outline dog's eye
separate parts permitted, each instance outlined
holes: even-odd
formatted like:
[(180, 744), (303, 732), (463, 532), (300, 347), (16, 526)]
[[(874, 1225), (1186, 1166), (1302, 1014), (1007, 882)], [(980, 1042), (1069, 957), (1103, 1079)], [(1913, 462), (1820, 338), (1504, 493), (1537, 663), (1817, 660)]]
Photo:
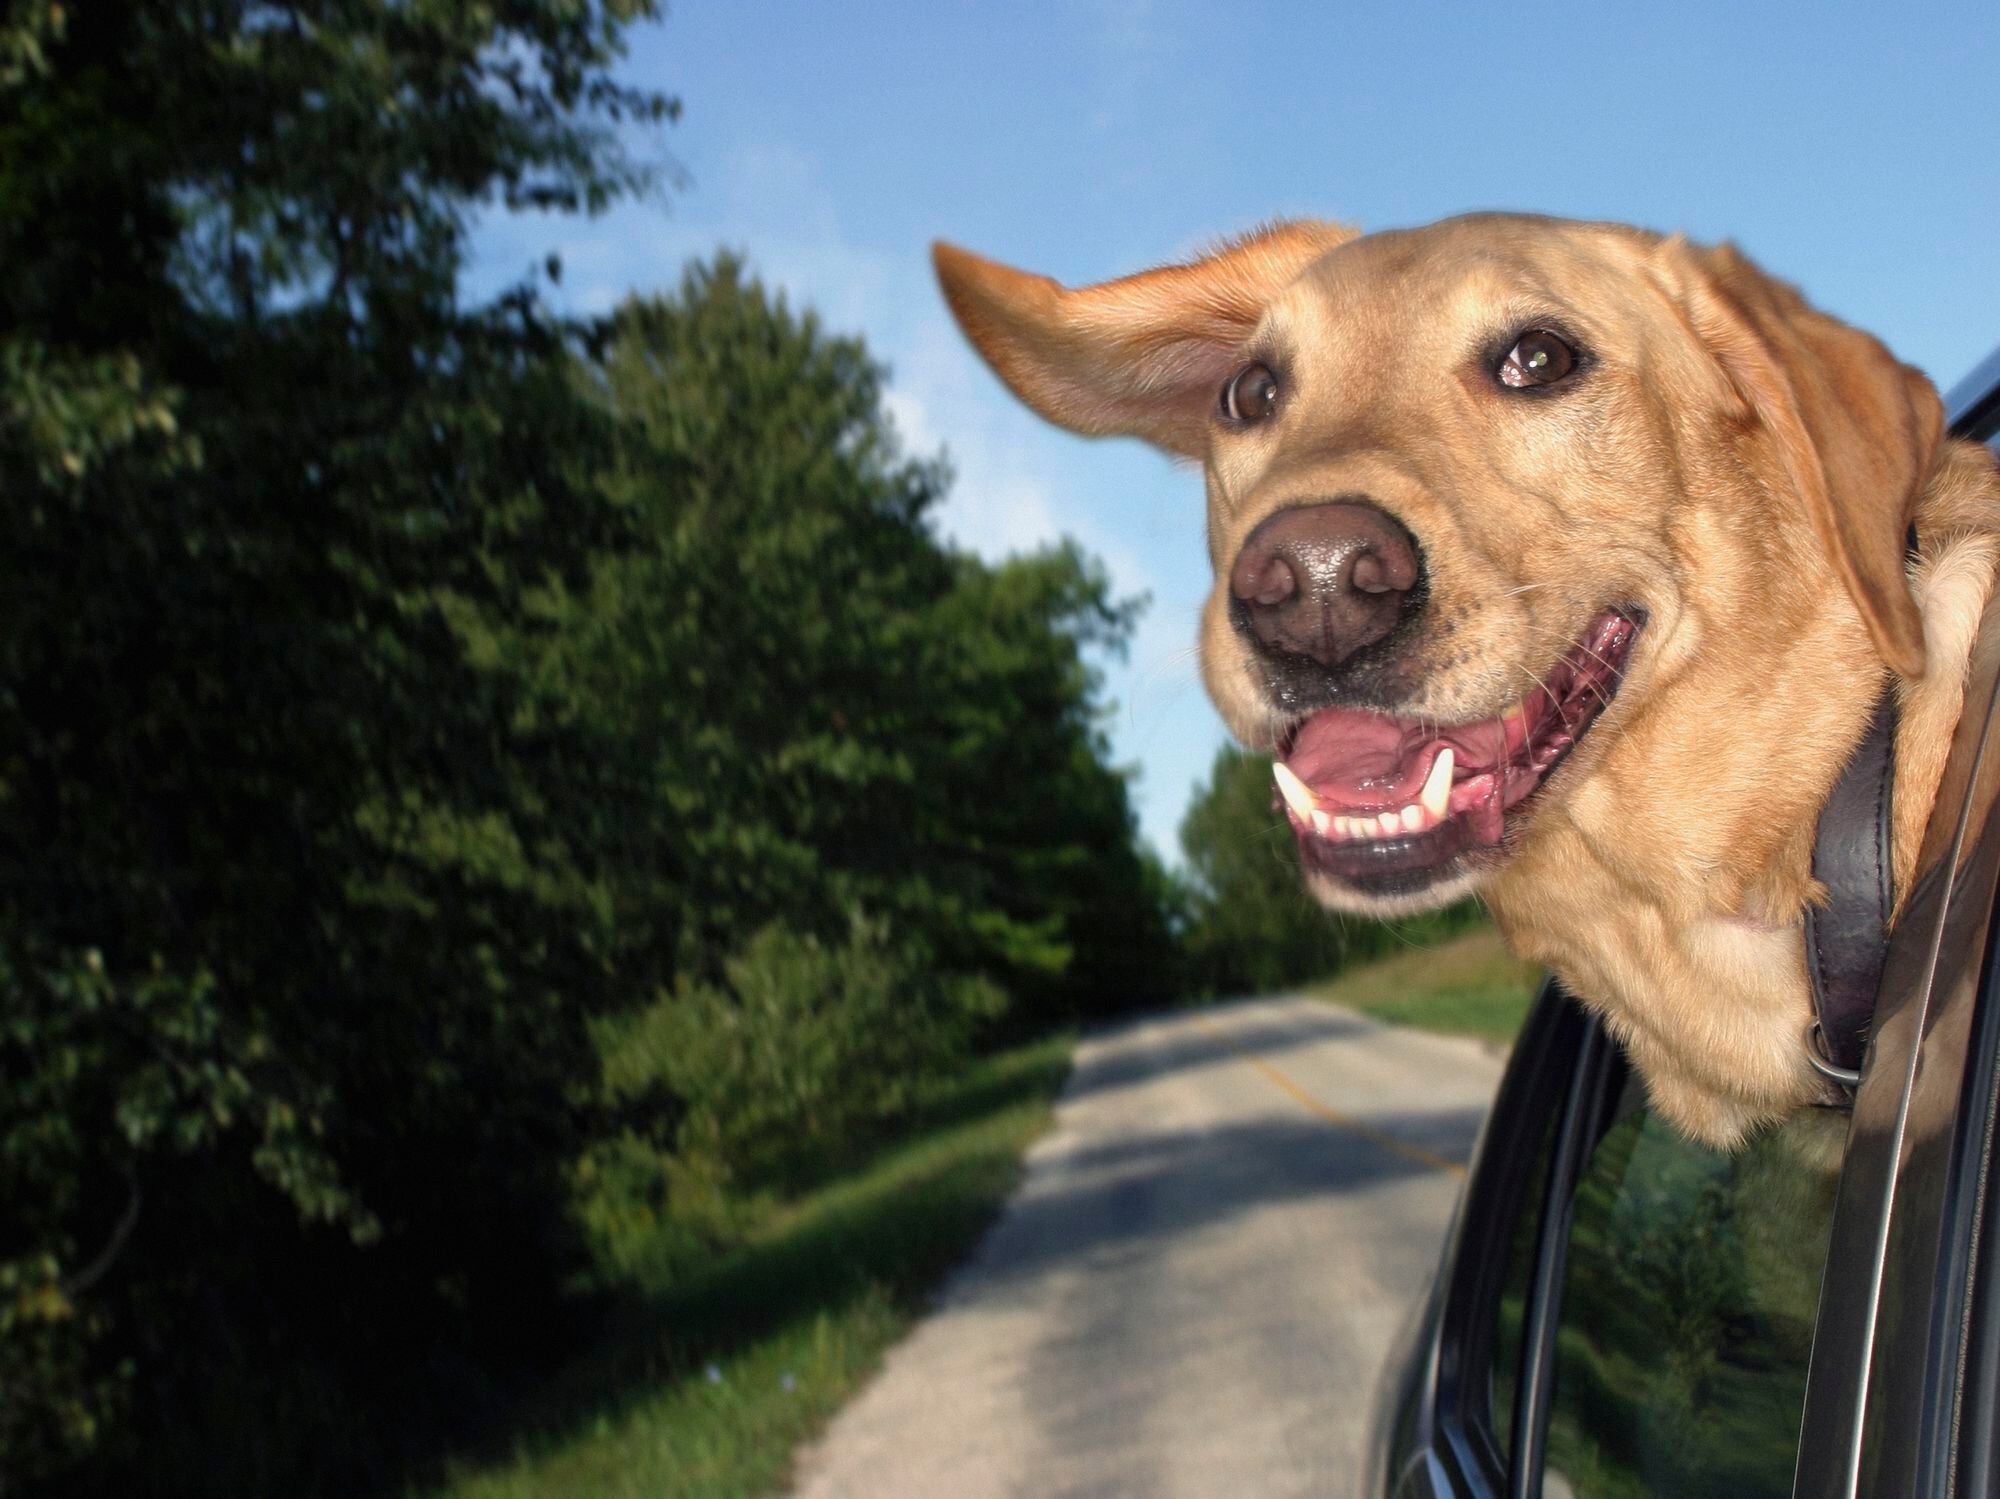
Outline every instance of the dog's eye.
[(1577, 352), (1560, 337), (1544, 328), (1525, 332), (1509, 352), (1499, 368), (1498, 377), (1502, 383), (1515, 388), (1546, 386), (1563, 379), (1573, 371), (1577, 362)]
[(1221, 413), (1231, 421), (1246, 424), (1259, 422), (1269, 417), (1277, 404), (1279, 386), (1274, 373), (1263, 363), (1251, 363), (1232, 375), (1222, 388), (1220, 399)]

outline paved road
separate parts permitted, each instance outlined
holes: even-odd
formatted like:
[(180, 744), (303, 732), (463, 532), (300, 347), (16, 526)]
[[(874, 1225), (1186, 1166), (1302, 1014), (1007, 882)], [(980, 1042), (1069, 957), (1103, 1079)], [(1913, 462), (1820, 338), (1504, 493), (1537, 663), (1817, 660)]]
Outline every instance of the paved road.
[(1387, 1027), (1311, 1001), (1275, 998), (1144, 1019), (1086, 1038), (1058, 1108), (1055, 1128), (1030, 1151), (1023, 1185), (973, 1258), (945, 1288), (936, 1311), (892, 1351), (882, 1372), (799, 1463), (798, 1499), (937, 1499), (1355, 1495), (1366, 1420), (1389, 1346), (1432, 1274), (1470, 1146), (1499, 1076), (1500, 1061), (1479, 1044)]

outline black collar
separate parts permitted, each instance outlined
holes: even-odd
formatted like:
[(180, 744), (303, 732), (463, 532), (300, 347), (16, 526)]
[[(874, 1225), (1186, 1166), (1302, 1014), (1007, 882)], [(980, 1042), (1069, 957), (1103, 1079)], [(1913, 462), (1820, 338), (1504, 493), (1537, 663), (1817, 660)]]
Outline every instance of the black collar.
[[(1812, 977), (1812, 1029), (1806, 1033), (1806, 1056), (1823, 1076), (1851, 1090), (1862, 1077), (1862, 1062), (1888, 947), (1888, 922), (1896, 897), (1892, 852), (1896, 767), (1896, 678), (1889, 674), (1864, 733), (1824, 805), (1812, 844), (1812, 876), (1826, 886), (1826, 906), (1806, 906), (1806, 973)], [(1907, 566), (1917, 566), (1918, 540), (1914, 519), (1902, 537), (1902, 555)]]
[[(1857, 1084), (1885, 960), (1894, 891), (1892, 870), (1893, 750), (1896, 728), (1895, 677), (1890, 675), (1876, 701), (1870, 724), (1842, 772), (1817, 824), (1811, 872), (1828, 892), (1825, 908), (1807, 908), (1806, 920), (1807, 958), (1815, 1015), (1807, 1040), (1808, 1056), (1817, 1071), (1849, 1089)], [(1920, 555), (1918, 533), (1913, 521), (1906, 530), (1906, 561), (1914, 564)]]
[(1808, 1054), (1822, 1074), (1850, 1088), (1857, 1081), (1884, 963), (1893, 897), (1892, 856), (1893, 751), (1896, 717), (1893, 677), (1877, 700), (1869, 726), (1847, 764), (1818, 820), (1811, 871), (1828, 893), (1824, 908), (1809, 907), (1806, 916), (1807, 961), (1814, 1003), (1816, 1036), (1808, 1037)]

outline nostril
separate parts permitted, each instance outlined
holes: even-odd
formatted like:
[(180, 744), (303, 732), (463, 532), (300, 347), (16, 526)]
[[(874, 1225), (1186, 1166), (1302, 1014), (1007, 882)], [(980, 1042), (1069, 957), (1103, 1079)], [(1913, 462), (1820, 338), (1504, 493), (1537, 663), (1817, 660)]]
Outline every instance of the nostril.
[(1351, 586), (1360, 591), (1371, 594), (1380, 594), (1398, 590), (1381, 558), (1371, 551), (1362, 553), (1355, 559), (1350, 577)]
[(1419, 575), (1419, 565), (1414, 551), (1408, 546), (1398, 544), (1399, 538), (1387, 537), (1380, 543), (1364, 540), (1354, 555), (1348, 581), (1352, 589), (1372, 595), (1408, 592), (1415, 586)]
[(1266, 554), (1260, 557), (1247, 557), (1238, 567), (1233, 590), (1244, 602), (1266, 608), (1276, 606), (1298, 591), (1298, 579), (1290, 563), (1284, 557)]

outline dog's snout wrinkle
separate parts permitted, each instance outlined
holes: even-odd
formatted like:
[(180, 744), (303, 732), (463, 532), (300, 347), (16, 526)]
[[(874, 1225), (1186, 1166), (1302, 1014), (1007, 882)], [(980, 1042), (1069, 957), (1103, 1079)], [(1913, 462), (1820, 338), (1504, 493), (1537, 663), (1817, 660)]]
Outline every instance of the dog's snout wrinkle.
[(1393, 633), (1419, 595), (1423, 569), (1415, 541), (1399, 521), (1371, 503), (1343, 500), (1286, 508), (1265, 519), (1247, 538), (1230, 573), (1237, 625), (1265, 652), (1308, 657), (1330, 670)]

